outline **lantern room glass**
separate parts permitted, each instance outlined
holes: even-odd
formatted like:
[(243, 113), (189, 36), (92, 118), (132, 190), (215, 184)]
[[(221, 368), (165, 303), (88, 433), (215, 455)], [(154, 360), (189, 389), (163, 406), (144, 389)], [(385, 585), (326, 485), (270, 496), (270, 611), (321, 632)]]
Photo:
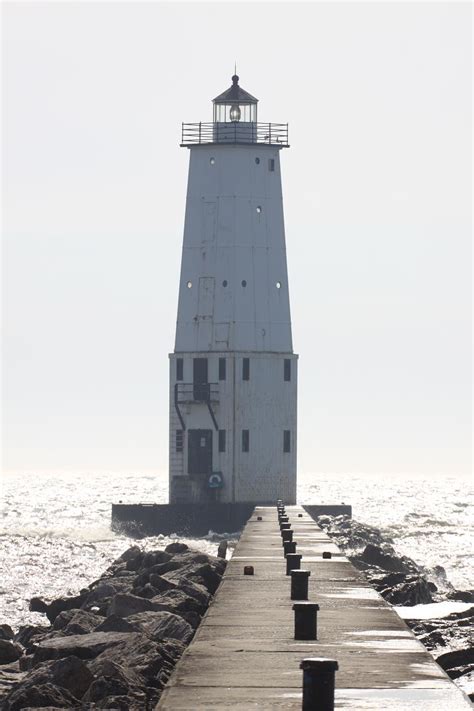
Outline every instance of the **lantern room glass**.
[[(234, 103), (214, 103), (213, 117), (214, 123), (236, 123), (237, 121), (241, 123), (257, 123), (257, 104), (247, 104), (232, 102)], [(240, 111), (240, 117), (235, 121), (235, 117), (239, 112), (235, 110), (237, 106)]]

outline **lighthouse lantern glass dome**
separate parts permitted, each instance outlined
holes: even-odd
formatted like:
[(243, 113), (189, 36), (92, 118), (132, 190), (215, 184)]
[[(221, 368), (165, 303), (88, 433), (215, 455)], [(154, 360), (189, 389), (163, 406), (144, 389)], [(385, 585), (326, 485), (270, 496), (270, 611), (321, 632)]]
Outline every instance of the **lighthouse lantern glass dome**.
[(232, 78), (232, 86), (213, 100), (214, 108), (214, 122), (217, 123), (257, 123), (257, 106), (258, 100), (239, 86), (239, 77), (235, 74)]

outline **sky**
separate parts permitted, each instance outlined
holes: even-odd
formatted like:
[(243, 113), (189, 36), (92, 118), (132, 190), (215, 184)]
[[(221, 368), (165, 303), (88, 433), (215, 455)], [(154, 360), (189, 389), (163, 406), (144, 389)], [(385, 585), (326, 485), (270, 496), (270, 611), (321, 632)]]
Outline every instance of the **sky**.
[(2, 5), (2, 465), (6, 472), (166, 472), (168, 456), (168, 353), (173, 349), (189, 151), (179, 147), (181, 122), (212, 121), (211, 99), (229, 87), (236, 60), (241, 85), (259, 99), (259, 121), (288, 122), (291, 147), (281, 157), (294, 347), (299, 356), (298, 465), (300, 473), (368, 473), (388, 477), (405, 474), (466, 475), (471, 471), (471, 381), (472, 9), (469, 3), (295, 3), (7, 2)]

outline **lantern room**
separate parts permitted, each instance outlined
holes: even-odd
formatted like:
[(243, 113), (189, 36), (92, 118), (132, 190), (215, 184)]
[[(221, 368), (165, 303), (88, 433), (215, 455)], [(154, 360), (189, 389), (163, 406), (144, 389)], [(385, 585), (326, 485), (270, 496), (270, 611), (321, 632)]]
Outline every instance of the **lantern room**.
[(277, 145), (281, 147), (288, 147), (288, 124), (274, 123), (257, 123), (257, 109), (258, 99), (239, 86), (239, 77), (234, 73), (231, 87), (213, 99), (213, 122), (205, 122), (183, 123), (181, 146), (191, 147), (197, 144), (258, 144)]
[(248, 124), (257, 122), (257, 108), (258, 100), (253, 96), (239, 86), (239, 76), (235, 75), (232, 78), (232, 86), (213, 100), (213, 119), (214, 123), (235, 123), (240, 122)]

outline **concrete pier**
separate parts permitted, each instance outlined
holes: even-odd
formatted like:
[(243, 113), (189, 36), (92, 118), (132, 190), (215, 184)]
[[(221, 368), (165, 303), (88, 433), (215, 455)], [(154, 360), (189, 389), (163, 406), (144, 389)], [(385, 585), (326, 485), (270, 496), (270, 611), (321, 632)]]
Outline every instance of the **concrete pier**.
[[(233, 533), (241, 530), (252, 514), (255, 504), (242, 502), (238, 503), (227, 503), (211, 502), (206, 504), (192, 504), (188, 503), (176, 504), (148, 504), (144, 503), (130, 504), (117, 503), (112, 505), (112, 529), (118, 532), (127, 533), (131, 535), (142, 535), (149, 536), (162, 534), (167, 535), (174, 533), (187, 536), (206, 536), (210, 530), (221, 533)], [(324, 514), (335, 515), (352, 515), (351, 506), (347, 505), (309, 505), (304, 508), (314, 517)]]
[[(319, 605), (316, 641), (295, 641), (293, 603), (290, 599), (291, 576), (287, 576), (276, 507), (256, 507), (243, 532), (219, 589), (193, 641), (178, 664), (156, 708), (162, 711), (209, 709), (302, 709), (302, 659), (309, 657), (327, 657), (337, 660), (335, 708), (394, 711), (449, 709), (453, 711), (472, 709), (469, 700), (453, 683), (393, 610), (341, 553), (301, 506), (286, 506), (298, 551), (302, 555), (301, 567), (310, 571), (308, 600)], [(244, 566), (253, 566), (255, 575), (244, 575)], [(322, 558), (329, 551), (332, 557)]]

